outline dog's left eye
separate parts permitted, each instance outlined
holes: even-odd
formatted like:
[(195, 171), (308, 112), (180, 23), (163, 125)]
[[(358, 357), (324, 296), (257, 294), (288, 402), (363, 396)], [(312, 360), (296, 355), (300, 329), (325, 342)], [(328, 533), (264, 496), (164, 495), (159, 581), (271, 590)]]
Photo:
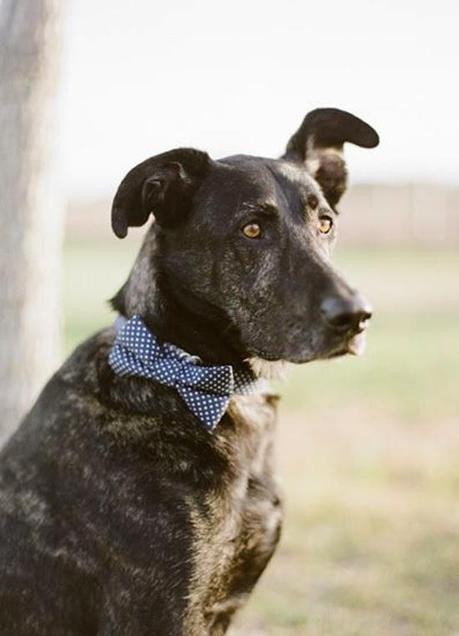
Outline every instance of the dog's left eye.
[(242, 229), (243, 234), (248, 238), (253, 239), (260, 238), (262, 232), (261, 228), (259, 224), (254, 222), (252, 222), (243, 226)]
[(333, 226), (333, 221), (330, 217), (326, 216), (324, 216), (319, 219), (319, 231), (323, 234), (328, 234), (331, 230)]

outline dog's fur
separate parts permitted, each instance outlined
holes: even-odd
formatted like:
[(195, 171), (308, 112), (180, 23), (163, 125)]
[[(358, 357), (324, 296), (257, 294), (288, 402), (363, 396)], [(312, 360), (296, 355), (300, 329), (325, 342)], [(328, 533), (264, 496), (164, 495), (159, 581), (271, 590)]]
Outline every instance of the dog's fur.
[[(107, 328), (81, 345), (45, 387), (39, 399), (0, 455), (0, 633), (4, 636), (178, 635), (197, 636), (223, 634), (269, 561), (279, 539), (282, 506), (273, 471), (272, 451), (277, 397), (266, 390), (250, 397), (234, 396), (215, 432), (210, 434), (189, 411), (173, 389), (142, 378), (114, 376), (106, 361), (114, 339), (114, 328)], [(341, 152), (345, 140), (369, 148), (379, 143), (376, 133), (362, 121), (337, 109), (320, 109), (309, 114), (279, 161), (239, 155), (214, 162), (204, 152), (182, 148), (149, 159), (136, 167), (124, 178), (114, 200), (112, 222), (115, 233), (124, 238), (129, 226), (144, 224), (152, 211), (155, 217), (127, 282), (112, 302), (117, 311), (128, 317), (138, 313), (157, 336), (201, 357), (205, 363), (238, 365), (248, 359), (259, 374), (283, 361), (300, 362), (336, 356), (353, 349), (367, 311), (344, 330), (324, 320), (324, 299), (337, 299), (353, 306), (362, 302), (332, 267), (328, 257), (335, 230), (326, 236), (318, 231), (319, 216), (336, 219), (336, 204), (345, 188), (346, 172)], [(254, 221), (261, 226), (261, 237), (250, 240), (240, 230)]]

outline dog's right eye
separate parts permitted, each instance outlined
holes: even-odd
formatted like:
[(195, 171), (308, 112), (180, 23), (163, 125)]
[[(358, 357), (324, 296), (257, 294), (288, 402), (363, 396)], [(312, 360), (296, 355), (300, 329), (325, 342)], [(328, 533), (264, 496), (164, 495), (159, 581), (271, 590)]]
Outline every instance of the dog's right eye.
[(242, 231), (245, 236), (250, 239), (256, 239), (261, 237), (262, 231), (260, 225), (257, 223), (252, 222), (247, 224), (242, 227)]
[(329, 234), (333, 226), (333, 220), (328, 216), (322, 216), (319, 220), (319, 229), (320, 233), (325, 234)]

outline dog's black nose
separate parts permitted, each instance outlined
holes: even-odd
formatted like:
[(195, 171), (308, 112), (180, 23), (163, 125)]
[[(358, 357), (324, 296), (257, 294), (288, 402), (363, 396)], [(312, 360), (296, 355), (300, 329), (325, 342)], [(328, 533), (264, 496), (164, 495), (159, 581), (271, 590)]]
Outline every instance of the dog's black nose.
[(335, 331), (343, 333), (346, 332), (353, 332), (357, 333), (361, 331), (365, 328), (365, 323), (371, 318), (372, 312), (370, 305), (360, 296), (356, 294), (346, 298), (335, 296), (331, 296), (324, 299), (321, 304), (321, 310), (322, 314), (329, 326)]

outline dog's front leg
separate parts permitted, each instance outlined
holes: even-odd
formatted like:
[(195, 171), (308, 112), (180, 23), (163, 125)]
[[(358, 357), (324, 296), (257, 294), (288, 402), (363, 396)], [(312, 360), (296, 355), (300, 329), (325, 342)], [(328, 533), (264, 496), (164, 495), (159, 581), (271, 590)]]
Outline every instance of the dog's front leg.
[(173, 614), (170, 615), (170, 624), (166, 624), (162, 619), (149, 612), (137, 611), (133, 613), (127, 609), (122, 612), (118, 611), (109, 617), (104, 616), (100, 622), (100, 627), (97, 632), (97, 636), (190, 636), (183, 627), (183, 625), (178, 625)]
[(184, 627), (183, 606), (178, 600), (173, 598), (173, 592), (156, 593), (152, 595), (148, 589), (130, 589), (124, 588), (115, 597), (111, 596), (107, 597), (101, 609), (99, 625), (97, 636), (191, 636)]

